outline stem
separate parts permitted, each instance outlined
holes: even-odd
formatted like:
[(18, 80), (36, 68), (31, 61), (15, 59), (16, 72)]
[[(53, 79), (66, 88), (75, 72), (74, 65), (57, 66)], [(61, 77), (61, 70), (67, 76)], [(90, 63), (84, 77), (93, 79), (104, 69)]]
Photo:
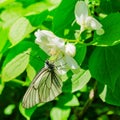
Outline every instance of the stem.
[(79, 119), (83, 119), (82, 118), (87, 110), (91, 105), (95, 97), (96, 90), (97, 84), (97, 80), (94, 84), (93, 90), (92, 88), (89, 94), (89, 99), (88, 99), (83, 107), (83, 108), (79, 114), (78, 117)]

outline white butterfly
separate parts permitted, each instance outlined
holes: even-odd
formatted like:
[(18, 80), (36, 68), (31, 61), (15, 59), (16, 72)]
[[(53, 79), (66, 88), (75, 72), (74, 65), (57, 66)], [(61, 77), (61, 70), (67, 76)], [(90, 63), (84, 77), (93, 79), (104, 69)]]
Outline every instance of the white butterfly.
[(54, 64), (49, 62), (50, 61), (46, 61), (45, 63), (45, 67), (36, 75), (26, 92), (23, 98), (22, 104), (24, 108), (28, 108), (32, 107), (37, 104), (43, 102), (47, 102), (52, 100), (62, 92), (62, 81), (58, 75), (57, 69), (56, 68)]

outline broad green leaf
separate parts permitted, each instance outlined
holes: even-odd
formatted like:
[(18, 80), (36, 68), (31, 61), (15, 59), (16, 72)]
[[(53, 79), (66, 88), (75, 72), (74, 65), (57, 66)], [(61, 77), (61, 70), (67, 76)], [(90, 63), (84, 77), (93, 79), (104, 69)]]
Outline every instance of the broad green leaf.
[(64, 34), (64, 30), (70, 27), (73, 27), (71, 25), (75, 18), (74, 15), (74, 8), (77, 1), (78, 0), (63, 0), (59, 6), (56, 10), (54, 15), (53, 24), (53, 28), (54, 32), (58, 35), (63, 35)]
[(1, 8), (7, 5), (12, 3), (13, 2), (15, 1), (13, 0), (1, 0), (0, 3), (0, 8)]
[(31, 50), (29, 48), (28, 50), (18, 55), (9, 62), (3, 67), (2, 74), (2, 80), (4, 81), (8, 81), (15, 78), (16, 77), (22, 73), (26, 68), (29, 62), (29, 55), (26, 53), (30, 53)]
[[(39, 52), (39, 48), (35, 43), (28, 41), (21, 41), (20, 43), (9, 49), (9, 51), (5, 60), (4, 61), (3, 67), (4, 66), (16, 56), (21, 53), (25, 51), (27, 51), (27, 49), (32, 48), (32, 52), (33, 50)], [(30, 56), (30, 55), (29, 54), (29, 56)]]
[(77, 52), (76, 53), (75, 58), (78, 64), (81, 65), (85, 57), (87, 50), (86, 46), (78, 45), (76, 47), (76, 51), (79, 51)]
[(65, 92), (74, 92), (79, 90), (83, 88), (84, 86), (85, 88), (85, 86), (89, 81), (91, 77), (91, 75), (89, 71), (90, 70), (86, 70), (80, 69), (80, 71), (76, 74), (73, 75), (72, 78), (68, 77), (70, 78), (66, 81), (64, 83), (62, 91)]
[(33, 28), (27, 19), (23, 17), (20, 18), (12, 25), (10, 29), (9, 36), (10, 41), (12, 44), (13, 45), (17, 44), (18, 43), (23, 40), (23, 39), (29, 35), (29, 33), (30, 33), (36, 28)]
[(92, 44), (100, 46), (109, 46), (114, 45), (120, 43), (120, 21), (119, 23), (120, 19), (120, 13), (115, 13), (108, 15), (104, 20), (103, 18), (102, 25), (103, 23), (103, 28), (105, 32), (103, 35), (99, 35), (95, 34), (94, 37)]
[(50, 113), (51, 120), (68, 120), (69, 115), (71, 110), (69, 107), (66, 107), (62, 109), (62, 108), (53, 107)]
[(107, 103), (113, 105), (120, 106), (120, 99), (119, 101), (120, 95), (120, 90), (119, 92), (120, 86), (120, 77), (119, 77), (116, 83), (116, 86), (114, 90), (109, 87), (109, 86), (98, 83), (98, 89), (100, 94), (99, 95), (102, 100)]
[(111, 1), (105, 0), (101, 0), (100, 2), (100, 6), (99, 6), (103, 13), (108, 14), (115, 12), (118, 12), (120, 9), (120, 1), (118, 0), (109, 0)]
[(47, 53), (46, 55), (44, 51), (40, 49), (38, 45), (33, 42), (29, 41), (21, 41), (21, 42), (10, 49), (9, 53), (6, 58), (4, 62), (4, 65), (9, 62), (12, 58), (21, 53), (25, 51), (30, 48), (32, 49), (30, 56), (29, 54), (30, 58), (30, 63), (37, 71), (37, 73), (40, 69), (41, 68), (44, 66), (44, 59), (45, 61), (48, 57)]
[(30, 22), (32, 26), (38, 26), (42, 24), (42, 23), (46, 18), (49, 12), (48, 11), (48, 10), (44, 11), (42, 13), (33, 15), (30, 15), (26, 17)]
[(120, 49), (120, 44), (118, 44), (118, 45), (110, 47), (97, 47), (92, 54), (89, 61), (89, 67), (92, 77), (93, 77), (100, 82), (104, 84), (107, 84), (110, 88), (114, 90), (116, 82), (119, 76), (120, 72), (120, 51), (119, 53)]
[(72, 81), (72, 92), (78, 91), (79, 90), (83, 88), (89, 81), (91, 77), (91, 75), (89, 71), (90, 70), (85, 70), (81, 69), (80, 72), (81, 73), (76, 74), (75, 73), (72, 77), (71, 83)]
[(29, 15), (38, 14), (46, 10), (49, 10), (54, 8), (55, 6), (56, 8), (56, 5), (47, 3), (46, 1), (39, 1), (41, 2), (37, 2), (28, 6), (24, 11), (24, 12), (26, 16)]
[(22, 10), (22, 5), (19, 3), (14, 3), (16, 2), (9, 4), (9, 7), (2, 12), (0, 18), (4, 21), (4, 25), (2, 25), (6, 28), (10, 27), (16, 20), (22, 16), (23, 8)]
[(62, 106), (79, 106), (79, 102), (76, 96), (71, 93), (64, 93), (64, 95), (59, 96), (59, 100), (57, 102), (57, 106), (56, 104), (57, 107)]
[(111, 0), (112, 6), (112, 8), (114, 12), (118, 12), (120, 9), (120, 1), (118, 0)]
[(117, 80), (115, 85), (115, 89), (111, 89), (109, 86), (98, 83), (98, 89), (100, 93), (100, 97), (104, 102), (114, 105), (120, 106), (120, 100), (119, 102), (120, 94), (120, 90), (119, 92), (120, 86), (120, 74)]
[[(100, 9), (102, 9), (103, 13), (109, 13), (109, 15), (112, 11), (113, 10), (111, 0), (109, 1), (105, 0), (101, 0), (100, 5)], [(115, 3), (115, 0), (114, 1)]]

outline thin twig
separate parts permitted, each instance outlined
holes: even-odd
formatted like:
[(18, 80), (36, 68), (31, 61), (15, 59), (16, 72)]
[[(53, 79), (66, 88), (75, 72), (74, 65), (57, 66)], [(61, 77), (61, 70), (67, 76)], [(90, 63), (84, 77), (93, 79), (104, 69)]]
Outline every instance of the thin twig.
[(85, 113), (91, 105), (95, 97), (96, 90), (97, 84), (97, 80), (94, 84), (93, 90), (92, 88), (89, 94), (89, 98), (86, 102), (78, 116), (79, 119), (83, 119), (81, 118), (83, 117)]

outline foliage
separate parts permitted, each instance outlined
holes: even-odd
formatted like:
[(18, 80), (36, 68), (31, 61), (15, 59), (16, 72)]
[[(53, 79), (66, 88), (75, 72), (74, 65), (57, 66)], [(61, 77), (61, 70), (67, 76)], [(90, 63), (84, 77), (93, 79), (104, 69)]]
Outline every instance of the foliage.
[[(114, 120), (120, 119), (120, 112), (119, 108), (120, 104), (119, 97), (120, 99), (120, 75), (119, 71), (120, 67), (119, 61), (120, 43), (120, 0), (92, 0), (86, 1), (89, 3), (89, 7), (92, 14), (103, 26), (105, 32), (103, 35), (99, 35), (94, 31), (90, 33), (84, 31), (81, 35), (79, 42), (75, 40), (75, 31), (80, 29), (78, 24), (74, 23), (75, 18), (74, 11), (75, 5), (78, 0), (2, 0), (0, 3), (0, 71), (0, 119), (3, 120), (15, 120), (19, 119), (26, 120), (24, 119), (31, 120), (50, 120), (68, 120), (66, 119), (75, 120), (83, 119), (88, 120), (94, 119), (101, 120)], [(35, 75), (44, 65), (43, 61), (44, 61), (50, 57), (35, 43), (35, 37), (34, 33), (37, 29), (48, 30), (52, 31), (57, 36), (65, 39), (71, 42), (75, 43), (76, 49), (76, 55), (74, 58), (77, 62), (81, 68), (80, 72), (76, 71), (69, 71), (63, 78), (63, 86), (62, 90), (64, 92), (60, 95), (53, 101), (46, 103), (42, 103), (29, 109), (24, 109), (21, 104), (22, 99), (25, 92), (32, 80)]]

